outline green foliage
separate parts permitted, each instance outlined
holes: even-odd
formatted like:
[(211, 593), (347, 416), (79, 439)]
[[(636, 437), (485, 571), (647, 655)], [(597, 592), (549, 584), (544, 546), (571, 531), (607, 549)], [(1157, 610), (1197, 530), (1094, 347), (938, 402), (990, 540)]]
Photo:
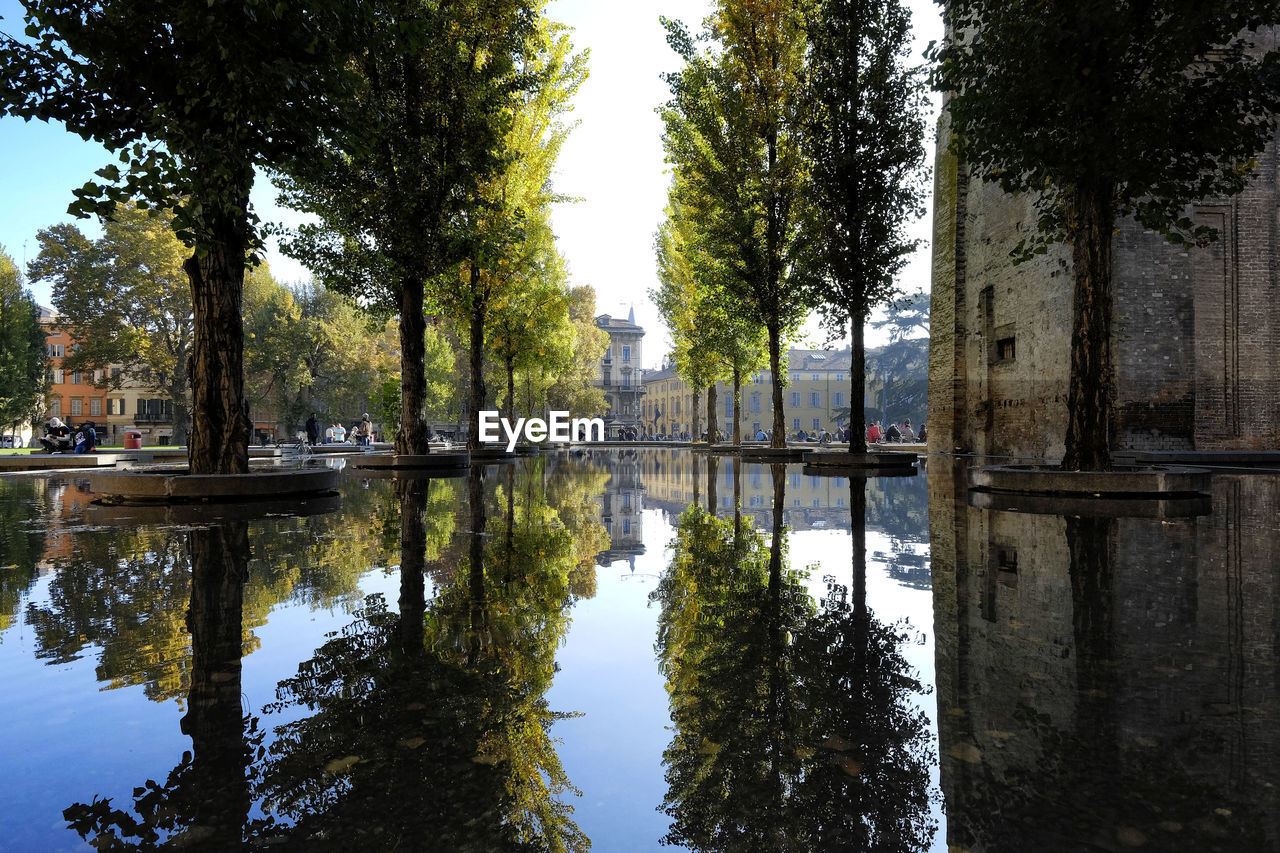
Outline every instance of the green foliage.
[(928, 291), (917, 291), (898, 300), (892, 301), (886, 305), (884, 318), (869, 321), (869, 325), (876, 329), (888, 328), (891, 342), (896, 342), (907, 338), (919, 336), (921, 332), (926, 338), (930, 330), (930, 304), (931, 296)]
[(58, 323), (77, 343), (75, 351), (63, 360), (64, 369), (75, 371), (120, 369), (117, 376), (108, 371), (105, 381), (115, 389), (127, 384), (152, 390), (173, 400), (175, 444), (186, 444), (191, 405), (187, 366), (194, 335), (191, 292), (183, 264), (189, 253), (172, 231), (172, 214), (149, 210), (132, 203), (117, 206), (109, 217), (101, 218), (103, 237), (90, 242), (74, 224), (57, 225), (37, 233), (40, 252), (30, 265), (30, 275), (51, 283), (54, 306), (59, 313)]
[(731, 315), (767, 332), (775, 405), (775, 445), (784, 442), (781, 354), (784, 340), (797, 329), (812, 301), (812, 233), (805, 228), (805, 193), (808, 165), (799, 141), (809, 103), (804, 92), (804, 58), (808, 49), (802, 0), (771, 0), (761, 3), (721, 0), (708, 20), (704, 38), (715, 43), (719, 50), (699, 52), (686, 28), (667, 20), (668, 42), (686, 63), (682, 71), (666, 76), (673, 96), (661, 112), (665, 125), (664, 146), (676, 175), (672, 200), (684, 208), (679, 214), (697, 222), (699, 257), (706, 258), (700, 280), (725, 296), (724, 304)]
[(872, 307), (887, 300), (895, 290), (895, 277), (919, 243), (902, 233), (905, 223), (924, 214), (926, 198), (924, 155), (925, 124), (924, 82), (919, 70), (906, 66), (910, 53), (910, 13), (896, 0), (820, 0), (808, 30), (813, 48), (809, 58), (810, 92), (816, 106), (807, 121), (804, 145), (812, 164), (810, 186), (816, 230), (823, 235), (814, 254), (822, 283), (819, 302), (826, 323), (840, 335), (853, 323), (864, 324)]
[(936, 62), (933, 84), (947, 93), (955, 151), (976, 174), (997, 182), (1007, 192), (1028, 192), (1038, 214), (1038, 234), (1021, 244), (1019, 257), (1043, 251), (1047, 243), (1078, 239), (1080, 191), (1105, 193), (1117, 217), (1131, 216), (1179, 244), (1203, 243), (1214, 236), (1212, 229), (1189, 218), (1186, 205), (1205, 198), (1235, 195), (1250, 181), (1256, 157), (1271, 136), (1280, 102), (1280, 58), (1268, 33), (1280, 15), (1276, 2), (1204, 2), (1185, 0), (1133, 6), (1065, 0), (1030, 5), (1009, 0), (958, 0), (948, 3), (949, 36), (930, 51)]
[(581, 413), (604, 412), (605, 398), (602, 390), (593, 384), (600, 360), (609, 345), (608, 334), (595, 324), (596, 309), (594, 289), (586, 284), (568, 288), (566, 295), (572, 349), (568, 359), (561, 358), (561, 366), (546, 389), (546, 408)]
[(27, 422), (33, 422), (41, 413), (46, 385), (47, 356), (45, 331), (39, 324), (39, 310), (30, 293), (24, 288), (21, 274), (12, 258), (0, 246), (0, 427), (14, 427)]

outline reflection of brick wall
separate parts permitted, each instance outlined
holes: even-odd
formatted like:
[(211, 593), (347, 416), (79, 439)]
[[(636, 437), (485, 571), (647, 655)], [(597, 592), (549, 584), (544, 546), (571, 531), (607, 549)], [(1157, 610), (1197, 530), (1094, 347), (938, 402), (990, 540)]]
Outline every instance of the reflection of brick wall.
[[(1208, 247), (1185, 252), (1131, 221), (1122, 222), (1114, 242), (1116, 313), (1113, 343), (1117, 373), (1117, 447), (1139, 449), (1280, 448), (1280, 307), (1273, 268), (1278, 251), (1275, 219), (1279, 158), (1274, 141), (1259, 159), (1255, 180), (1239, 197), (1198, 205), (1195, 220), (1219, 229), (1220, 239)], [(1027, 198), (1006, 196), (993, 185), (970, 180), (950, 155), (940, 153), (937, 161), (930, 368), (933, 450), (963, 448), (994, 454), (1057, 458), (1063, 453), (1071, 323), (1070, 253), (1061, 247), (1023, 265), (1013, 267), (1007, 253), (1032, 230), (1035, 215)], [(945, 120), (941, 126), (939, 152), (950, 141)], [(1001, 341), (1016, 341), (1013, 357), (1006, 357)]]
[[(1074, 843), (1087, 838), (1107, 850), (1142, 835), (1151, 849), (1171, 849), (1170, 826), (1182, 825), (1179, 849), (1236, 849), (1213, 839), (1264, 833), (1267, 850), (1280, 845), (1280, 809), (1272, 793), (1280, 782), (1280, 678), (1276, 630), (1280, 553), (1280, 479), (1215, 477), (1212, 515), (1189, 519), (1126, 518), (1115, 520), (1093, 577), (1112, 576), (1101, 595), (1091, 597), (1073, 588), (1066, 521), (1059, 516), (981, 510), (966, 506), (963, 473), (932, 463), (929, 472), (942, 787), (948, 808), (948, 843), (964, 849), (1020, 849), (1010, 839), (1043, 844), (1057, 831)], [(1236, 816), (1224, 822), (1218, 808)]]

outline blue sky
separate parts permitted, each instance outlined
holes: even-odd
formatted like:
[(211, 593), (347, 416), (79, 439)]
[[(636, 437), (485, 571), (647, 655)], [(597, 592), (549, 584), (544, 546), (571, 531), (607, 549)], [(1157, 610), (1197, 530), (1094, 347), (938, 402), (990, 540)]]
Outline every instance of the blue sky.
[[(575, 46), (591, 49), (591, 76), (579, 93), (573, 117), (581, 123), (565, 146), (556, 177), (558, 191), (582, 200), (559, 208), (553, 214), (556, 231), (574, 283), (594, 285), (600, 313), (624, 314), (634, 305), (638, 322), (646, 328), (644, 366), (657, 366), (668, 340), (647, 292), (656, 286), (652, 242), (662, 214), (668, 178), (661, 147), (661, 124), (654, 109), (668, 97), (660, 74), (677, 68), (678, 60), (665, 43), (659, 15), (678, 18), (695, 28), (712, 4), (706, 0), (550, 0), (547, 14), (574, 27)], [(0, 117), (0, 154), (5, 162), (0, 189), (0, 245), (21, 265), (36, 254), (36, 231), (72, 219), (66, 212), (72, 189), (92, 178), (95, 170), (114, 160), (104, 149), (57, 126)], [(942, 31), (938, 9), (930, 0), (908, 0), (916, 25), (916, 55)], [(252, 199), (262, 218), (289, 221), (290, 213), (277, 207), (268, 181), (260, 178)], [(927, 244), (903, 273), (903, 286), (910, 291), (928, 287), (929, 269)], [(0, 0), (0, 31), (18, 34), (23, 27), (19, 0)], [(306, 269), (272, 250), (267, 256), (276, 275), (286, 281), (308, 278)], [(913, 227), (913, 235), (928, 239), (928, 219)], [(33, 284), (37, 298), (48, 305), (48, 287)], [(823, 340), (811, 323), (811, 343)], [(94, 223), (81, 222), (81, 228), (93, 234)]]

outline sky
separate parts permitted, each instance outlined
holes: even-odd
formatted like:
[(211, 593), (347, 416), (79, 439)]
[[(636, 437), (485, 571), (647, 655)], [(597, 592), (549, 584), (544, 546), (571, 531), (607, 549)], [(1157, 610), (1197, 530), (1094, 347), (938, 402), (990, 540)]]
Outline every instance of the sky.
[[(696, 30), (712, 4), (706, 0), (550, 0), (547, 15), (572, 27), (575, 47), (590, 50), (590, 76), (579, 93), (572, 117), (578, 124), (565, 145), (554, 180), (558, 192), (578, 200), (555, 208), (553, 223), (574, 284), (590, 284), (597, 292), (597, 312), (623, 316), (634, 307), (637, 322), (645, 328), (644, 365), (658, 366), (671, 341), (647, 293), (657, 286), (653, 239), (662, 217), (669, 176), (661, 145), (662, 126), (656, 110), (669, 95), (661, 74), (679, 69), (679, 58), (668, 48), (658, 17), (677, 18)], [(0, 245), (22, 268), (37, 252), (36, 232), (57, 223), (74, 220), (66, 213), (72, 189), (93, 178), (94, 171), (115, 160), (102, 148), (54, 125), (0, 117), (0, 156), (5, 164), (0, 182)], [(929, 288), (929, 216), (911, 226), (910, 234), (924, 241), (899, 278), (904, 293)], [(905, 0), (913, 14), (915, 41), (912, 52), (922, 63), (924, 46), (942, 34), (939, 8), (932, 0)], [(298, 217), (278, 206), (270, 183), (260, 176), (251, 199), (263, 220), (295, 223)], [(307, 270), (269, 245), (267, 259), (276, 277), (285, 282), (309, 279)], [(0, 31), (19, 34), (23, 26), (19, 0), (0, 0)], [(821, 346), (826, 339), (814, 321), (806, 326), (808, 345)], [(38, 302), (49, 304), (48, 284), (31, 284)], [(884, 343), (883, 333), (868, 332), (868, 346)], [(80, 225), (91, 237), (97, 233), (93, 222)], [(934, 162), (931, 149), (925, 162)]]

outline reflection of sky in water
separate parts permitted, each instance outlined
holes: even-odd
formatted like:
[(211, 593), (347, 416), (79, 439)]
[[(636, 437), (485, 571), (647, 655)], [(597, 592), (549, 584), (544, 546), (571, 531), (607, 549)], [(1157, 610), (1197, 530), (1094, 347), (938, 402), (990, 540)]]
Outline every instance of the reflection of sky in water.
[[(0, 726), (6, 732), (0, 758), (13, 781), (0, 814), (0, 849), (84, 849), (79, 837), (66, 829), (62, 808), (98, 796), (127, 808), (133, 788), (148, 779), (162, 781), (192, 742), (180, 729), (186, 695), (149, 702), (140, 683), (109, 690), (99, 674), (101, 641), (89, 639), (69, 662), (53, 663), (43, 653), (26, 615), (31, 608), (56, 609), (54, 579), (112, 528), (85, 523), (82, 495), (60, 486), (49, 491), (47, 503), (31, 506), (26, 529), (45, 534), (45, 547), (61, 548), (54, 562), (18, 593), (19, 606), (9, 627), (0, 634)], [(568, 778), (584, 795), (563, 798), (576, 809), (573, 817), (598, 851), (654, 850), (671, 821), (660, 809), (668, 788), (661, 759), (672, 738), (668, 698), (654, 647), (660, 606), (648, 600), (670, 559), (674, 516), (650, 505), (636, 517), (644, 552), (598, 569), (596, 594), (571, 606), (569, 633), (556, 655), (557, 672), (546, 698), (551, 709), (584, 715), (556, 723), (552, 732)], [(351, 611), (365, 595), (380, 594), (394, 612), (400, 591), (399, 572), (376, 565), (356, 575), (357, 589), (326, 604), (315, 604), (318, 593), (304, 582), (249, 620), (255, 647), (244, 656), (240, 688), (244, 712), (257, 716), (277, 698), (277, 684), (295, 673), (334, 634), (352, 623)], [(929, 590), (904, 586), (874, 554), (893, 555), (905, 546), (872, 526), (867, 537), (869, 606), (883, 623), (908, 618), (926, 642), (900, 647), (905, 658), (927, 685), (933, 682), (932, 608)], [(251, 545), (258, 548), (257, 531), (280, 531), (278, 549), (320, 549), (341, 545), (345, 534), (376, 517), (378, 497), (390, 483), (346, 478), (343, 509), (318, 520), (258, 519), (251, 529)], [(851, 585), (851, 536), (833, 514), (822, 527), (790, 533), (789, 564), (794, 569), (817, 566), (805, 583), (815, 602), (828, 596), (826, 577), (847, 588)], [(293, 706), (261, 718), (268, 729), (307, 715), (305, 708)], [(183, 527), (144, 524), (137, 529), (183, 536)], [(921, 700), (936, 739), (936, 698)], [(250, 591), (272, 581), (259, 568), (251, 569)], [(939, 826), (932, 849), (942, 850), (946, 827), (935, 806)], [(312, 523), (329, 532), (315, 540), (305, 534)], [(927, 555), (927, 546), (916, 542), (910, 549)], [(455, 523), (465, 529), (466, 512), (459, 512)], [(431, 578), (427, 577), (427, 600), (434, 596)], [(880, 494), (892, 494), (894, 485), (883, 485)], [(911, 533), (926, 540), (927, 530)]]

